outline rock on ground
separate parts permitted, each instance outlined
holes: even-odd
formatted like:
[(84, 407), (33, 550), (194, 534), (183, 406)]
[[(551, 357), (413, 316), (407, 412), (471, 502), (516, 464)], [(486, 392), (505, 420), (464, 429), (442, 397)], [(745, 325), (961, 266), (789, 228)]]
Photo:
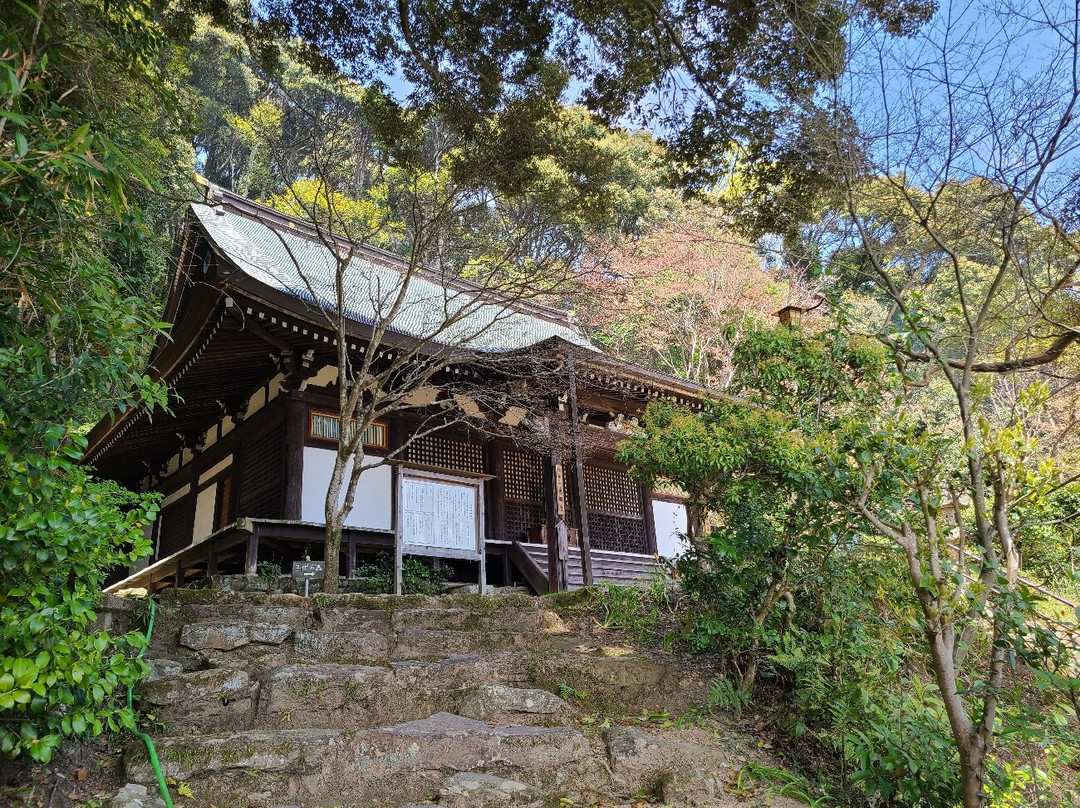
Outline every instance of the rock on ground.
[(472, 772), (461, 772), (452, 776), (440, 791), (440, 805), (445, 805), (451, 808), (501, 808), (506, 805), (516, 808), (533, 808), (542, 804), (543, 795), (538, 789), (526, 784), (491, 775)]
[(165, 808), (165, 804), (160, 795), (155, 790), (152, 794), (146, 786), (138, 784), (127, 784), (118, 791), (111, 801), (111, 808)]

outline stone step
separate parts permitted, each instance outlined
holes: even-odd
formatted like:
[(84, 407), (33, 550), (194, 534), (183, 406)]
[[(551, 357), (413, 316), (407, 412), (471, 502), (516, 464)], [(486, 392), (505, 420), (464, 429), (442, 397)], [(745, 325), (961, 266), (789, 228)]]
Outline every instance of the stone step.
[[(240, 806), (268, 804), (292, 804), (312, 808), (348, 805), (380, 807), (426, 802), (436, 797), (454, 775), (462, 772), (486, 774), (520, 783), (546, 793), (574, 792), (604, 784), (608, 775), (582, 732), (566, 727), (496, 726), (446, 713), (439, 713), (427, 719), (357, 732), (307, 729), (247, 732), (224, 735), (158, 738), (157, 745), (166, 775), (189, 784), (198, 804)], [(153, 772), (138, 745), (131, 745), (125, 760), (127, 778), (138, 783), (152, 782)]]
[(454, 657), (431, 663), (395, 663), (385, 667), (321, 664), (290, 666), (272, 671), (263, 678), (255, 721), (257, 726), (267, 728), (304, 727), (367, 728), (423, 718), (442, 711), (454, 712), (461, 695), (485, 681), (512, 679), (515, 660), (505, 656), (487, 657)]
[[(500, 597), (469, 607), (425, 608), (402, 608), (375, 610), (333, 606), (318, 609), (315, 615), (320, 629), (332, 631), (339, 630), (353, 631), (358, 629), (379, 631), (438, 630), (473, 631), (494, 630), (504, 632), (531, 632), (543, 629), (545, 622), (550, 622), (554, 614), (548, 610), (532, 605), (527, 608), (508, 606), (503, 602), (518, 600), (514, 598)], [(531, 596), (529, 600), (534, 604), (539, 601)]]
[(186, 622), (174, 631), (174, 642), (159, 637), (150, 656), (195, 660), (183, 667), (242, 666), (253, 663), (268, 654), (283, 654), (287, 662), (320, 662), (377, 665), (400, 661), (442, 659), (449, 655), (544, 649), (559, 650), (578, 643), (554, 612), (511, 613), (505, 620), (464, 611), (445, 614), (432, 610), (408, 610), (390, 615), (382, 612), (341, 610), (329, 611), (322, 620), (318, 614), (298, 628), (296, 620), (278, 623), (251, 618), (215, 618)]
[(252, 727), (260, 690), (259, 682), (249, 671), (235, 668), (216, 668), (190, 672), (142, 683), (138, 688), (140, 710), (153, 715), (155, 721), (164, 724), (170, 733), (178, 733), (204, 731), (214, 732), (247, 730)]
[[(707, 693), (707, 680), (698, 670), (685, 668), (673, 657), (637, 652), (627, 648), (584, 645), (562, 651), (522, 651), (458, 655), (435, 661), (411, 661), (374, 665), (353, 663), (291, 662), (285, 654), (267, 653), (240, 666), (233, 664), (163, 677), (140, 685), (141, 706), (175, 734), (229, 730), (311, 728), (361, 729), (424, 718), (438, 712), (458, 712), (485, 720), (548, 725), (572, 713), (614, 712), (633, 715), (644, 711), (680, 714), (701, 704)], [(537, 690), (571, 699), (565, 710), (549, 713), (506, 707), (506, 694), (487, 694), (487, 707), (474, 691), (486, 685)]]
[[(424, 720), (356, 732), (306, 729), (160, 738), (157, 745), (166, 775), (186, 783), (194, 791), (196, 805), (262, 806), (287, 804), (315, 808), (344, 805), (371, 808), (398, 808), (435, 801), (447, 808), (543, 808), (569, 800), (570, 804), (702, 806), (713, 808), (766, 804), (779, 808), (795, 808), (801, 803), (742, 780), (739, 773), (748, 760), (757, 758), (720, 725), (672, 729), (612, 725), (592, 741), (576, 729), (496, 725), (440, 712)], [(126, 775), (134, 782), (149, 783), (153, 775), (141, 745), (130, 746), (125, 759)]]

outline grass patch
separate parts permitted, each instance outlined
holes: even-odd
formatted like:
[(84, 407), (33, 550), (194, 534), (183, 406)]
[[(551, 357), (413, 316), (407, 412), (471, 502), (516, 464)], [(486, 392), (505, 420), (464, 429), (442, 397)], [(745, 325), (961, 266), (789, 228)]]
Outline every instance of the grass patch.
[(747, 764), (740, 769), (733, 784), (733, 792), (739, 797), (751, 797), (763, 790), (767, 799), (776, 796), (783, 796), (796, 800), (814, 808), (832, 808), (835, 804), (829, 796), (805, 778), (781, 768), (769, 766), (755, 761)]
[(599, 620), (603, 627), (624, 632), (633, 643), (645, 647), (670, 646), (675, 638), (675, 629), (677, 625), (678, 601), (677, 591), (665, 580), (657, 579), (645, 587), (610, 585), (595, 587), (591, 590), (591, 595), (600, 612)]

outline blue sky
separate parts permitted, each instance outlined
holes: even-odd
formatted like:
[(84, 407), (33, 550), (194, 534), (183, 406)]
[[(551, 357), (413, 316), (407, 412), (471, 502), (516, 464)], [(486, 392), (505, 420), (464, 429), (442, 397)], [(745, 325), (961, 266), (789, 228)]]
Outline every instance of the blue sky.
[[(1029, 177), (1041, 153), (1036, 143), (1046, 143), (1074, 95), (1073, 45), (1077, 32), (1077, 7), (1057, 2), (1044, 3), (991, 0), (984, 2), (944, 2), (933, 20), (911, 39), (888, 38), (877, 32), (864, 32), (854, 42), (850, 71), (843, 81), (842, 95), (854, 109), (880, 163), (891, 170), (904, 170), (927, 181), (977, 174), (1023, 183)], [(1068, 125), (1050, 179), (1060, 181), (1076, 169), (1077, 126)]]

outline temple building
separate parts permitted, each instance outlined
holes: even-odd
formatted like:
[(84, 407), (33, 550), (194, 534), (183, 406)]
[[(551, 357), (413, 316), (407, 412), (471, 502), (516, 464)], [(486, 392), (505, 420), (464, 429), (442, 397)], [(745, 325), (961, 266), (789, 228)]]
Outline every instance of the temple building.
[[(98, 474), (135, 490), (161, 493), (161, 513), (150, 529), (154, 553), (144, 564), (115, 578), (108, 591), (172, 586), (219, 573), (254, 573), (262, 561), (287, 567), (296, 559), (323, 557), (325, 502), (339, 428), (336, 331), (327, 323), (324, 293), (335, 265), (331, 251), (312, 225), (211, 186), (205, 202), (191, 205), (163, 320), (174, 324), (151, 351), (148, 374), (171, 388), (169, 413), (134, 409), (107, 416), (91, 431), (86, 461)], [(439, 377), (405, 401), (400, 411), (372, 423), (363, 437), (368, 463), (343, 532), (341, 570), (351, 576), (359, 562), (385, 552), (435, 556), (492, 584), (523, 583), (538, 591), (572, 588), (591, 581), (625, 581), (649, 575), (657, 555), (674, 556), (687, 514), (679, 498), (643, 488), (614, 457), (619, 443), (648, 403), (656, 398), (700, 408), (705, 390), (692, 384), (606, 356), (559, 310), (520, 300), (474, 304), (467, 324), (440, 333), (488, 367), (496, 355), (509, 367), (520, 356), (554, 369), (537, 411), (491, 412), (460, 396), (459, 407), (472, 415), (416, 436), (422, 412), (440, 398)], [(370, 350), (389, 351), (422, 333), (439, 286), (435, 274), (412, 279), (408, 300), (378, 344), (371, 344), (376, 315), (370, 291), (400, 283), (409, 266), (399, 256), (356, 245), (346, 277), (360, 292), (346, 306), (350, 356)], [(572, 441), (545, 447), (532, 438), (537, 424), (557, 424)], [(466, 282), (454, 280), (455, 295), (472, 295)], [(459, 362), (445, 374), (469, 374), (468, 362)]]

